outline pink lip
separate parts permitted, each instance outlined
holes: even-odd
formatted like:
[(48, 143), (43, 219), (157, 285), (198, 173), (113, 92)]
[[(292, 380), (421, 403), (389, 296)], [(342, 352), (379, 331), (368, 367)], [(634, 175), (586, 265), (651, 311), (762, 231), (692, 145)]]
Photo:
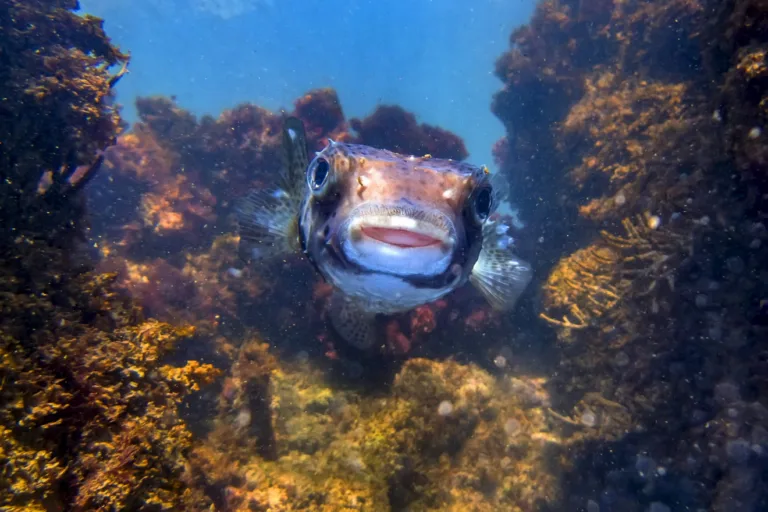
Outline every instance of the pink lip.
[(378, 241), (403, 248), (419, 248), (439, 244), (440, 240), (426, 235), (402, 229), (375, 227), (363, 227), (361, 230), (363, 234)]

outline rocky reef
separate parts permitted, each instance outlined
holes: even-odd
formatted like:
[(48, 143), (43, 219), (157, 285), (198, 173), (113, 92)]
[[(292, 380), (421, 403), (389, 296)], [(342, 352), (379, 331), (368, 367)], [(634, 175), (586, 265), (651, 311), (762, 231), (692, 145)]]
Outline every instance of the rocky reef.
[(766, 506), (767, 376), (762, 354), (766, 352), (766, 232), (765, 129), (767, 118), (766, 60), (768, 3), (757, 1), (679, 1), (667, 2), (547, 1), (540, 3), (530, 24), (512, 34), (513, 49), (498, 60), (496, 72), (506, 85), (494, 98), (493, 109), (508, 128), (508, 136), (497, 144), (497, 156), (519, 192), (523, 217), (542, 231), (542, 243), (528, 247), (527, 260), (536, 262), (541, 280), (541, 318), (553, 327), (560, 343), (560, 363), (551, 390), (564, 421), (585, 427), (584, 446), (573, 471), (563, 479), (571, 507), (593, 510), (760, 510)]
[[(168, 321), (193, 323), (202, 333), (230, 335), (243, 335), (243, 328), (256, 328), (286, 349), (294, 338), (300, 346), (309, 338), (318, 340), (317, 347), (333, 358), (339, 357), (332, 333), (325, 332), (323, 315), (329, 292), (307, 263), (298, 257), (262, 271), (243, 267), (237, 252), (233, 205), (247, 190), (272, 184), (281, 164), (280, 138), (283, 116), (249, 104), (239, 105), (215, 118), (208, 116), (199, 119), (167, 97), (138, 99), (139, 121), (106, 152), (104, 168), (88, 191), (90, 207), (104, 213), (93, 221), (91, 235), (101, 254), (100, 269), (119, 274), (119, 286), (138, 300), (152, 315)], [(414, 115), (396, 106), (379, 106), (368, 118), (346, 120), (336, 91), (318, 88), (295, 100), (292, 113), (304, 121), (311, 148), (321, 150), (329, 138), (439, 157), (463, 159), (468, 155), (461, 138), (440, 128), (418, 123)], [(385, 353), (392, 355), (410, 354), (439, 324), (461, 328), (471, 333), (494, 321), (492, 311), (481, 301), (431, 304), (389, 323)], [(299, 326), (286, 322), (263, 322), (264, 318), (288, 318), (298, 306), (312, 320)], [(289, 274), (292, 286), (284, 286)], [(267, 323), (278, 329), (270, 333)]]
[[(281, 114), (245, 103), (214, 117), (196, 117), (169, 98), (138, 99), (139, 122), (124, 132), (111, 92), (129, 58), (111, 44), (97, 19), (75, 15), (77, 2), (2, 2), (0, 51), (8, 63), (0, 71), (5, 101), (0, 102), (0, 213), (7, 227), (0, 235), (0, 508), (4, 510), (414, 510), (758, 511), (768, 507), (768, 394), (766, 282), (766, 123), (768, 119), (768, 4), (763, 0), (674, 0), (670, 1), (548, 0), (540, 2), (529, 24), (515, 31), (495, 70), (503, 85), (491, 105), (508, 130), (494, 151), (526, 226), (514, 234), (522, 257), (533, 263), (537, 276), (514, 315), (499, 315), (469, 288), (390, 320), (380, 354), (359, 354), (338, 344), (323, 320), (329, 289), (299, 257), (256, 270), (240, 265), (232, 215), (233, 203), (249, 189), (273, 183), (280, 160)], [(381, 106), (365, 119), (347, 119), (335, 91), (318, 88), (297, 99), (290, 112), (303, 120), (313, 150), (333, 138), (411, 153), (463, 159), (468, 156), (461, 139), (395, 106)]]
[(111, 104), (111, 88), (122, 73), (110, 74), (109, 67), (127, 64), (127, 57), (111, 44), (97, 19), (75, 15), (76, 1), (3, 1), (0, 19), (0, 50), (2, 54), (0, 118), (0, 211), (4, 224), (0, 240), (0, 460), (0, 507), (4, 510), (203, 510), (210, 502), (203, 492), (183, 482), (191, 435), (176, 410), (183, 397), (214, 378), (218, 370), (191, 360), (180, 366), (166, 364), (162, 356), (194, 334), (194, 329), (144, 319), (140, 309), (114, 291), (115, 276), (95, 272), (83, 251), (84, 229), (83, 188), (100, 168), (102, 152), (117, 136), (120, 116)]

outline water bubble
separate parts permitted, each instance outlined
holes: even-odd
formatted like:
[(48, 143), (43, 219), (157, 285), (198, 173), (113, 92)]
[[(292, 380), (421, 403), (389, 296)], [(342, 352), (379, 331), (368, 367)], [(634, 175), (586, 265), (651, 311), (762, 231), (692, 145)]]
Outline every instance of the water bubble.
[(445, 417), (451, 415), (454, 409), (452, 404), (450, 401), (444, 400), (439, 404), (438, 409), (438, 414)]
[(513, 437), (520, 433), (522, 429), (520, 422), (516, 419), (512, 418), (505, 422), (504, 427), (505, 432), (508, 436)]
[(243, 273), (242, 269), (238, 269), (233, 267), (228, 269), (228, 274), (233, 277), (238, 279), (242, 277)]
[(756, 139), (761, 136), (762, 131), (760, 127), (754, 127), (749, 131), (748, 136), (751, 139)]
[(615, 202), (618, 206), (624, 205), (626, 202), (626, 198), (623, 192), (619, 192), (614, 198)]
[(593, 500), (588, 500), (587, 503), (587, 512), (600, 512), (600, 507), (598, 503)]
[(712, 115), (712, 117), (713, 121), (717, 122), (721, 122), (722, 120), (722, 115), (719, 110), (715, 110)]
[(595, 414), (591, 411), (587, 410), (581, 416), (581, 423), (588, 427), (594, 427), (597, 423), (597, 419)]
[(506, 367), (507, 363), (507, 359), (502, 355), (497, 355), (494, 359), (494, 363), (498, 368), (502, 368)]
[(502, 235), (506, 234), (509, 230), (509, 226), (503, 223), (498, 225), (495, 229), (495, 233), (498, 235)]

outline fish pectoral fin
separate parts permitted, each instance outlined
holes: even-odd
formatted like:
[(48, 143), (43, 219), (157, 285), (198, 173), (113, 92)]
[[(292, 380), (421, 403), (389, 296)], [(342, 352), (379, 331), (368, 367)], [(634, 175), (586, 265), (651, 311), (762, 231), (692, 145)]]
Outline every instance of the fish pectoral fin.
[(279, 175), (279, 184), (276, 188), (253, 190), (239, 202), (236, 209), (240, 236), (239, 256), (247, 261), (266, 259), (295, 252), (300, 249), (299, 234), (299, 218), (302, 201), (306, 186), (304, 175), (308, 162), (306, 137), (303, 123), (298, 118), (290, 117), (284, 120), (283, 129), (283, 160)]
[(470, 282), (479, 290), (495, 310), (509, 310), (513, 308), (518, 299), (532, 279), (532, 270), (529, 264), (516, 256), (507, 242), (502, 239), (504, 235), (499, 235), (492, 229), (484, 229), (483, 247), (470, 275)]
[(301, 199), (293, 196), (281, 188), (253, 190), (239, 202), (236, 208), (240, 239), (239, 250), (241, 258), (247, 261), (266, 259), (295, 252), (299, 249), (298, 218)]
[(365, 350), (369, 349), (377, 343), (377, 325), (375, 313), (370, 313), (362, 309), (352, 301), (335, 291), (331, 298), (329, 312), (330, 322), (335, 331), (347, 342), (358, 349)]

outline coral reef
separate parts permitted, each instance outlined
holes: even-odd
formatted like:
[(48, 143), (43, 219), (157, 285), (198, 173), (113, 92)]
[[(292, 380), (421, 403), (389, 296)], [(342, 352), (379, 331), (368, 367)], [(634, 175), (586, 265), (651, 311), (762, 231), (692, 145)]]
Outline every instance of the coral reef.
[(497, 61), (497, 74), (506, 84), (494, 99), (493, 109), (509, 130), (493, 151), (519, 193), (521, 216), (542, 232), (543, 244), (522, 246), (522, 256), (536, 263), (541, 282), (541, 319), (552, 328), (562, 345), (557, 377), (550, 382), (555, 417), (574, 430), (575, 470), (563, 477), (570, 508), (637, 511), (649, 509), (759, 510), (766, 505), (764, 415), (768, 400), (765, 369), (754, 358), (765, 351), (765, 275), (760, 262), (765, 259), (765, 181), (759, 177), (764, 165), (766, 3), (752, 0), (714, 1), (622, 2), (596, 1), (541, 1), (530, 24), (512, 34), (513, 49)]

